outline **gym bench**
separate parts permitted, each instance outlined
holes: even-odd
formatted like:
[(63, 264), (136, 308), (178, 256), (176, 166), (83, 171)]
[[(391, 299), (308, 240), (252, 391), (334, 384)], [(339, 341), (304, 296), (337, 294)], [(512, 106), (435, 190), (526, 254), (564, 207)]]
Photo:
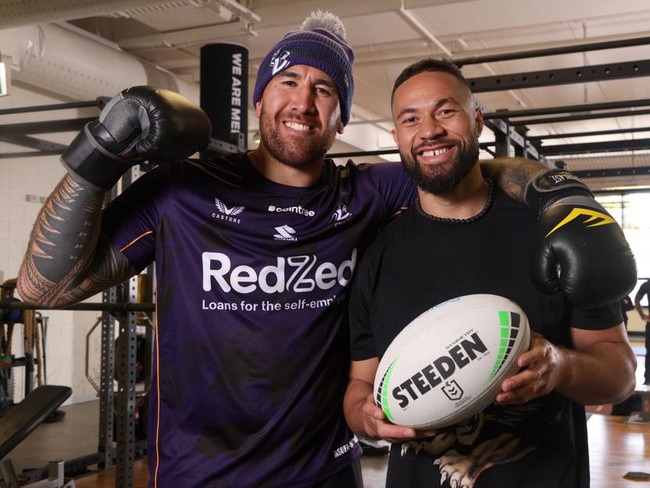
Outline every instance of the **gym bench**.
[(53, 488), (74, 487), (74, 480), (66, 483), (63, 477), (63, 461), (53, 461), (48, 464), (49, 475), (47, 480), (39, 481), (25, 485), (20, 483), (10, 460), (4, 460), (5, 456), (10, 452), (53, 413), (72, 393), (72, 389), (66, 386), (43, 385), (34, 389), (19, 403), (9, 408), (5, 414), (0, 417), (0, 488)]

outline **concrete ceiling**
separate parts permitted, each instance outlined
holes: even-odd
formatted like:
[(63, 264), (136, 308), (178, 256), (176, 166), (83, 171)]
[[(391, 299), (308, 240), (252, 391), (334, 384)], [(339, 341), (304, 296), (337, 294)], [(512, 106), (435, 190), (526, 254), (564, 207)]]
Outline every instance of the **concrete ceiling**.
[[(168, 84), (194, 99), (200, 82), (200, 52), (203, 45), (224, 42), (245, 45), (249, 53), (250, 90), (261, 58), (286, 32), (296, 29), (311, 10), (324, 9), (339, 15), (346, 27), (348, 40), (355, 50), (355, 96), (352, 120), (333, 152), (393, 150), (389, 130), (391, 126), (388, 102), (393, 81), (405, 65), (427, 56), (452, 58), (462, 64), (464, 74), (474, 82), (476, 96), (488, 112), (505, 111), (511, 127), (524, 125), (529, 148), (553, 161), (563, 159), (571, 170), (611, 176), (591, 179), (592, 186), (641, 185), (648, 181), (650, 125), (650, 29), (650, 4), (645, 0), (517, 0), (320, 0), (180, 0), (176, 1), (118, 0), (0, 0), (0, 44), (3, 56), (11, 55), (12, 79), (25, 90), (55, 93), (62, 101), (89, 100), (101, 96), (110, 96), (125, 86), (151, 81)], [(481, 138), (487, 150), (494, 151), (496, 135), (489, 131)], [(248, 125), (249, 146), (257, 124), (251, 113)], [(30, 67), (39, 61), (45, 65), (30, 75)], [(62, 82), (43, 83), (44, 75)], [(0, 97), (0, 115), (6, 104)], [(378, 160), (376, 156), (355, 160)]]

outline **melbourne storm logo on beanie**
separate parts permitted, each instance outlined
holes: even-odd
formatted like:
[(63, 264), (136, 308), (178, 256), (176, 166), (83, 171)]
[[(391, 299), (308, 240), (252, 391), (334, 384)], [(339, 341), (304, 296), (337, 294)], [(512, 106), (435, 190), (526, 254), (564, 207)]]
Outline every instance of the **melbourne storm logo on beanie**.
[(300, 30), (289, 32), (269, 52), (260, 65), (253, 94), (253, 105), (261, 100), (265, 88), (272, 78), (290, 66), (299, 65), (305, 65), (321, 70), (331, 78), (337, 88), (341, 110), (341, 121), (344, 125), (349, 122), (354, 86), (352, 67), (354, 56), (352, 49), (345, 40), (345, 28), (338, 17), (328, 12), (317, 11), (311, 14), (303, 23)]
[(284, 50), (282, 51), (277, 51), (274, 53), (270, 63), (272, 75), (274, 76), (281, 71), (287, 68), (290, 64), (288, 59), (291, 54), (289, 51)]

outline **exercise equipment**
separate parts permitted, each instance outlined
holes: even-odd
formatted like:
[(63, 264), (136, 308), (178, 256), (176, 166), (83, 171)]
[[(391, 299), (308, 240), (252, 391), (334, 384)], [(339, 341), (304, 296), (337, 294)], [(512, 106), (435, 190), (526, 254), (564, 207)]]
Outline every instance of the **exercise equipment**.
[[(24, 394), (26, 395), (32, 391), (34, 387), (46, 384), (46, 376), (45, 343), (48, 318), (43, 316), (40, 312), (30, 307), (24, 308), (15, 308), (20, 305), (25, 305), (18, 298), (14, 297), (16, 286), (16, 277), (3, 282), (0, 286), (0, 415), (7, 408), (13, 404), (14, 392), (14, 383), (13, 368), (24, 367)], [(22, 325), (23, 345), (23, 357), (16, 357), (11, 349), (17, 324)]]
[(0, 482), (0, 488), (71, 488), (75, 486), (73, 480), (64, 480), (63, 461), (53, 461), (48, 464), (48, 479), (26, 484), (21, 483), (10, 460), (4, 458), (23, 440), (51, 415), (72, 393), (71, 388), (66, 386), (42, 385), (33, 390), (20, 402), (7, 410), (0, 420), (0, 474), (2, 478)]

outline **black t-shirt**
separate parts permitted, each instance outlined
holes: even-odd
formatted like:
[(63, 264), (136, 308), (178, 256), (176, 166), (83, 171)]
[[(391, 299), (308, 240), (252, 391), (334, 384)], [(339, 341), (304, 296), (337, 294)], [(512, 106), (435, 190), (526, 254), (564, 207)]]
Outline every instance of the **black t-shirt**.
[[(350, 308), (350, 319), (353, 360), (380, 358), (394, 337), (413, 319), (434, 305), (454, 297), (476, 293), (490, 293), (504, 296), (519, 304), (526, 313), (532, 328), (554, 343), (571, 347), (570, 328), (601, 329), (613, 326), (623, 321), (618, 305), (589, 310), (573, 310), (562, 294), (547, 295), (538, 291), (530, 280), (528, 263), (535, 233), (536, 218), (530, 210), (495, 189), (493, 204), (483, 217), (470, 223), (445, 222), (425, 215), (415, 206), (406, 211), (385, 228), (362, 260), (353, 287)], [(583, 408), (557, 392), (523, 405), (491, 406), (472, 419), (439, 431), (438, 435), (425, 441), (394, 444), (391, 451), (387, 486), (397, 488), (450, 486), (450, 479), (459, 482), (454, 486), (528, 488), (588, 487), (588, 460)]]

